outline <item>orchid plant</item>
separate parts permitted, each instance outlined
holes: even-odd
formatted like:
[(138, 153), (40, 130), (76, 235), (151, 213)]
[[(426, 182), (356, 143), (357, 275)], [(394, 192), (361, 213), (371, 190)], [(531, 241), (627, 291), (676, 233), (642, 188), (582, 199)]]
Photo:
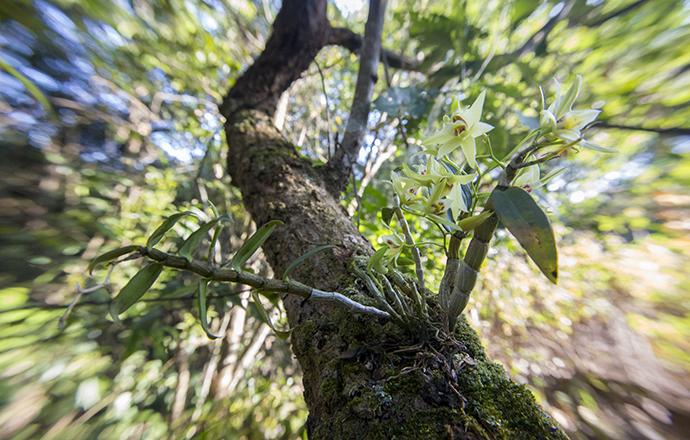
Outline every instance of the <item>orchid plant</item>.
[[(382, 209), (382, 218), (392, 233), (381, 238), (383, 246), (369, 258), (354, 258), (352, 269), (375, 301), (377, 306), (364, 304), (338, 292), (323, 291), (290, 279), (291, 272), (306, 260), (333, 247), (329, 245), (316, 246), (290, 264), (281, 279), (267, 278), (255, 274), (243, 267), (282, 222), (274, 220), (263, 225), (226, 261), (217, 262), (214, 253), (215, 245), (229, 218), (216, 212), (189, 235), (174, 253), (163, 252), (156, 247), (179, 221), (188, 217), (205, 218), (197, 212), (189, 211), (174, 213), (154, 230), (144, 245), (129, 245), (105, 253), (92, 260), (89, 270), (101, 265), (113, 266), (132, 259), (145, 258), (148, 262), (121, 290), (111, 303), (111, 314), (113, 321), (139, 301), (155, 282), (165, 267), (184, 270), (198, 275), (197, 304), (200, 324), (210, 338), (218, 337), (209, 328), (207, 313), (207, 291), (210, 283), (234, 282), (254, 287), (252, 297), (264, 320), (280, 336), (286, 336), (290, 330), (276, 330), (258, 295), (277, 292), (299, 296), (306, 300), (333, 303), (357, 313), (388, 319), (407, 329), (416, 329), (419, 322), (431, 322), (430, 309), (427, 302), (430, 292), (425, 285), (421, 253), (406, 217), (410, 215), (423, 218), (437, 226), (443, 235), (443, 244), (432, 243), (444, 249), (447, 257), (443, 278), (438, 288), (438, 299), (446, 329), (452, 330), (459, 315), (466, 306), (499, 220), (511, 232), (543, 273), (555, 283), (558, 277), (557, 253), (554, 236), (548, 218), (526, 190), (546, 183), (555, 173), (541, 177), (540, 165), (580, 147), (602, 151), (606, 150), (584, 139), (583, 134), (600, 113), (596, 109), (572, 109), (583, 84), (579, 76), (564, 94), (558, 84), (556, 96), (547, 108), (543, 95), (538, 127), (530, 131), (504, 160), (498, 159), (492, 150), (489, 135), (493, 127), (481, 119), (486, 93), (482, 92), (470, 106), (462, 106), (459, 99), (454, 100), (449, 114), (444, 116), (441, 128), (423, 140), (422, 167), (405, 164), (390, 175), (395, 197), (394, 206)], [(415, 277), (408, 277), (398, 269), (409, 259), (405, 254), (409, 254), (415, 267)], [(212, 237), (205, 260), (197, 258), (209, 233)], [(478, 137), (487, 150), (478, 152)], [(390, 226), (395, 216), (397, 229)]]
[[(487, 91), (482, 91), (470, 106), (463, 106), (459, 99), (453, 99), (449, 114), (443, 116), (442, 127), (423, 140), (422, 166), (416, 167), (404, 163), (401, 168), (391, 173), (391, 184), (395, 194), (394, 207), (383, 209), (382, 216), (392, 233), (382, 238), (382, 246), (369, 260), (369, 272), (399, 277), (398, 269), (406, 249), (410, 249), (416, 266), (417, 284), (424, 292), (424, 280), (420, 254), (404, 215), (421, 217), (434, 224), (442, 231), (447, 261), (443, 278), (438, 289), (439, 299), (449, 330), (467, 304), (490, 241), (499, 221), (513, 234), (544, 274), (556, 284), (558, 274), (557, 253), (552, 228), (546, 215), (529, 194), (530, 189), (544, 185), (559, 172), (552, 172), (542, 177), (541, 168), (544, 163), (558, 158), (581, 147), (600, 151), (610, 151), (585, 139), (584, 134), (601, 112), (595, 109), (575, 109), (574, 105), (582, 89), (582, 77), (578, 77), (566, 90), (556, 81), (556, 93), (548, 106), (542, 89), (538, 128), (533, 128), (503, 160), (498, 159), (491, 148), (490, 133), (494, 127), (481, 119)], [(394, 230), (389, 224), (395, 214), (401, 231)], [(478, 138), (483, 139), (486, 150), (478, 152)], [(404, 318), (406, 308), (402, 305), (396, 313)], [(389, 303), (391, 308), (404, 300), (397, 298)]]

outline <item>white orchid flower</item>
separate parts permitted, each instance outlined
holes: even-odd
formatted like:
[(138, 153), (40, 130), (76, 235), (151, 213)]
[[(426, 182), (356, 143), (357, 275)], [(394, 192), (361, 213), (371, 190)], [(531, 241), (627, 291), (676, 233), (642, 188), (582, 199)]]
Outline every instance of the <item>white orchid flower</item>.
[(429, 156), (426, 167), (418, 173), (412, 170), (407, 164), (403, 164), (403, 172), (406, 177), (413, 180), (420, 185), (431, 185), (438, 184), (442, 181), (451, 185), (458, 183), (465, 184), (470, 182), (475, 179), (476, 174), (456, 174), (442, 163), (433, 157)]
[(464, 198), (462, 189), (462, 185), (454, 185), (448, 194), (442, 201), (446, 209), (450, 209), (453, 219), (457, 219), (462, 212), (468, 212), (469, 210)]
[(596, 119), (600, 113), (600, 110), (592, 109), (573, 109), (573, 106), (581, 91), (583, 80), (581, 75), (578, 75), (575, 82), (571, 85), (565, 94), (563, 94), (560, 83), (556, 82), (556, 95), (554, 101), (546, 108), (543, 90), (542, 93), (542, 109), (540, 113), (540, 124), (541, 128), (566, 142), (579, 142), (582, 146), (595, 149), (599, 148), (603, 150), (603, 148), (589, 142), (583, 140), (582, 130)]
[(444, 126), (438, 131), (422, 141), (429, 151), (435, 152), (436, 156), (441, 158), (446, 156), (461, 147), (464, 158), (472, 169), (477, 169), (476, 154), (476, 143), (474, 139), (494, 129), (491, 125), (480, 121), (486, 93), (483, 90), (473, 104), (469, 107), (464, 107), (460, 106), (449, 116), (444, 116)]
[(408, 177), (399, 176), (401, 175), (397, 172), (393, 171), (391, 174), (391, 181), (394, 191), (402, 204), (409, 204), (415, 199), (420, 186), (418, 182)]
[(381, 240), (386, 247), (385, 255), (387, 259), (391, 260), (395, 260), (402, 253), (405, 243), (405, 239), (401, 236), (397, 234), (393, 234), (389, 235), (381, 236)]

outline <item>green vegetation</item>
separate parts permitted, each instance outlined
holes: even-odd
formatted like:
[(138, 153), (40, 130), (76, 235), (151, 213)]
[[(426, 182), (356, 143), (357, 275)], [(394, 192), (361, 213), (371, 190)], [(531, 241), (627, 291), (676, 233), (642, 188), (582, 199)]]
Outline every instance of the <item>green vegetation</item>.
[[(690, 367), (690, 222), (690, 68), (688, 3), (677, 0), (639, 1), (390, 1), (386, 15), (382, 46), (417, 62), (411, 70), (380, 64), (364, 144), (341, 205), (378, 252), (354, 265), (366, 275), (340, 292), (367, 308), (428, 317), (440, 329), (442, 310), (417, 298), (433, 297), (443, 285), (446, 253), (479, 274), (457, 294), (448, 318), (466, 351), (457, 354), (457, 410), (438, 409), (450, 420), (462, 421), (475, 436), (515, 438), (521, 432), (560, 434), (555, 425), (574, 438), (683, 438), (690, 413), (687, 396)], [(421, 370), (395, 370), (409, 352), (391, 354), (360, 341), (406, 341), (404, 330), (394, 322), (367, 324), (369, 317), (341, 309), (330, 323), (289, 323), (280, 295), (308, 298), (299, 276), (342, 248), (299, 236), (304, 251), (285, 272), (273, 273), (260, 249), (278, 223), (255, 224), (227, 172), (228, 150), (236, 140), (226, 138), (218, 105), (241, 73), (263, 49), (280, 4), (269, 1), (150, 1), (146, 2), (9, 0), (0, 3), (0, 135), (4, 159), (0, 164), (0, 250), (0, 438), (306, 438), (308, 413), (302, 395), (302, 374), (317, 377), (323, 396), (350, 396), (347, 407), (327, 410), (376, 420), (392, 405), (414, 407), (419, 392), (448, 392), (446, 375), (427, 379)], [(358, 57), (336, 45), (326, 47), (281, 100), (273, 122), (298, 152), (272, 148), (265, 167), (300, 155), (321, 168), (333, 156), (344, 135), (357, 76)], [(540, 139), (552, 142), (515, 171), (511, 198), (495, 187), (516, 151)], [(367, 11), (336, 0), (327, 7), (331, 24), (363, 32)], [(439, 437), (436, 413), (420, 413), (418, 420), (398, 420), (400, 438), (408, 428)], [(325, 354), (281, 337), (293, 331), (294, 341), (323, 340), (326, 327), (343, 332), (342, 340), (324, 340)], [(171, 269), (193, 259), (236, 278), (214, 279), (188, 267)], [(337, 377), (320, 377), (310, 366), (346, 364)], [(293, 355), (329, 355), (336, 357), (300, 367)], [(379, 378), (368, 384), (357, 367), (370, 361)], [(363, 287), (367, 276), (383, 294), (385, 305)], [(482, 100), (481, 119), (467, 117), (474, 100)], [(284, 289), (261, 289), (262, 280), (272, 280)], [(404, 293), (421, 280), (428, 291)], [(127, 258), (141, 254), (166, 266)], [(547, 415), (535, 411), (530, 390)], [(243, 131), (257, 129), (249, 114)], [(382, 422), (380, 436), (392, 434)], [(574, 110), (567, 104), (580, 92)]]

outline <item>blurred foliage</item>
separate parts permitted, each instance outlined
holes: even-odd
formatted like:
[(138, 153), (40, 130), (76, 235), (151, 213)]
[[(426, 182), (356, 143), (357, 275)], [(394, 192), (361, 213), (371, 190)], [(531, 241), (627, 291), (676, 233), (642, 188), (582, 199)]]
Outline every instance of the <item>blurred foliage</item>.
[[(226, 335), (216, 342), (208, 340), (193, 314), (194, 278), (166, 270), (143, 301), (125, 313), (120, 327), (106, 317), (110, 293), (104, 288), (81, 296), (60, 333), (57, 323), (77, 294), (77, 283), (86, 289), (103, 281), (107, 271), (99, 269), (90, 281), (85, 274), (89, 258), (123, 244), (142, 243), (166, 215), (189, 208), (211, 215), (212, 205), (232, 218), (219, 253), (225, 256), (251, 233), (250, 220), (224, 171), (225, 141), (216, 105), (238, 74), (263, 47), (279, 1), (220, 1), (6, 0), (0, 3), (0, 140), (4, 160), (0, 164), (0, 246), (3, 260), (0, 272), (0, 437), (7, 438), (293, 438), (303, 436), (306, 411), (301, 395), (300, 374), (285, 342), (274, 337), (239, 286), (210, 286), (211, 328)], [(582, 74), (587, 85), (585, 101), (604, 110), (594, 141), (618, 150), (609, 156), (582, 151), (547, 188), (532, 192), (555, 222), (561, 262), (560, 286), (550, 286), (506, 232), (500, 230), (467, 313), (491, 352), (519, 380), (529, 384), (549, 412), (576, 438), (683, 438), (690, 427), (690, 277), (690, 129), (689, 3), (678, 0), (632, 1), (423, 1), (391, 0), (383, 45), (408, 54), (421, 54), (426, 74), (381, 68), (369, 132), (345, 204), (372, 243), (386, 233), (378, 213), (393, 197), (386, 178), (403, 161), (414, 162), (419, 142), (455, 96), (476, 96), (483, 87), (488, 91), (484, 114), (497, 129), (490, 134), (496, 152), (506, 155), (536, 116), (540, 86)], [(318, 162), (327, 160), (344, 129), (356, 75), (356, 57), (337, 47), (328, 47), (284, 97), (276, 122), (304, 155)], [(366, 11), (360, 3), (341, 0), (330, 5), (331, 22), (362, 32)], [(430, 285), (438, 285), (444, 261), (435, 248), (423, 248)], [(199, 224), (185, 217), (169, 234), (177, 244)], [(111, 275), (112, 286), (121, 287), (138, 266), (124, 263)], [(419, 221), (411, 226), (430, 241), (439, 237), (434, 227)], [(259, 256), (250, 262), (256, 272), (271, 273)]]

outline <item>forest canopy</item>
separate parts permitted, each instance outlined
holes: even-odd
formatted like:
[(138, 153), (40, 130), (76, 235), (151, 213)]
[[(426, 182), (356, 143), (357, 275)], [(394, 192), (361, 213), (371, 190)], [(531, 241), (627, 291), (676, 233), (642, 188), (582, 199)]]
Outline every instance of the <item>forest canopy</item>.
[[(690, 4), (681, 0), (541, 1), (349, 1), (195, 0), (135, 1), (7, 0), (0, 3), (0, 138), (3, 155), (0, 185), (0, 438), (323, 438), (323, 420), (343, 412), (379, 428), (412, 408), (423, 408), (425, 424), (438, 414), (424, 411), (449, 404), (463, 409), (441, 415), (477, 438), (510, 437), (523, 423), (575, 438), (682, 438), (690, 425), (690, 277), (690, 105)], [(515, 393), (536, 415), (513, 414), (480, 389)], [(408, 400), (417, 381), (439, 390), (439, 402)], [(425, 382), (424, 374), (447, 361), (451, 369)], [(510, 377), (491, 384), (500, 368), (487, 359), (498, 362)], [(433, 352), (447, 346), (462, 347), (446, 356)]]

